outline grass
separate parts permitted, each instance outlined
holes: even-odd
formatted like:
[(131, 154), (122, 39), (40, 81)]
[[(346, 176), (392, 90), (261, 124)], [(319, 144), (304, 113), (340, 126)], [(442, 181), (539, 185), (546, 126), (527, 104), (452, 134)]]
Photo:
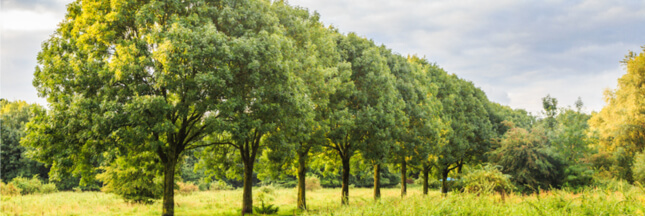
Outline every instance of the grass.
[[(274, 194), (275, 198), (274, 204), (280, 208), (279, 215), (292, 215), (296, 214), (309, 215), (645, 215), (645, 193), (642, 188), (635, 187), (625, 191), (613, 191), (598, 189), (590, 189), (575, 193), (559, 190), (528, 196), (516, 194), (507, 195), (503, 201), (499, 195), (478, 195), (462, 193), (452, 193), (443, 198), (438, 191), (431, 191), (428, 196), (421, 195), (419, 187), (410, 187), (406, 198), (400, 198), (400, 188), (382, 189), (382, 199), (375, 202), (372, 197), (372, 190), (367, 188), (350, 189), (350, 206), (340, 206), (340, 189), (323, 189), (307, 193), (307, 203), (310, 210), (306, 212), (296, 211), (296, 189), (277, 189)], [(58, 192), (58, 193), (9, 197), (1, 197), (0, 215), (161, 215), (161, 200), (149, 205), (126, 203), (116, 195), (97, 192)], [(189, 195), (179, 195), (175, 196), (176, 208), (176, 215), (239, 215), (243, 192), (239, 189), (230, 191), (212, 191), (196, 192)]]

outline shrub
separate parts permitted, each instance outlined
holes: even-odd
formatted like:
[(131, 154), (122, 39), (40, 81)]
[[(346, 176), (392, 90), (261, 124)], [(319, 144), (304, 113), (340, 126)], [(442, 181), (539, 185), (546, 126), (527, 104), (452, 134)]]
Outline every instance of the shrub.
[(305, 179), (305, 189), (309, 191), (318, 190), (322, 188), (320, 181), (318, 177), (314, 175), (310, 175), (312, 176), (307, 176)]
[(461, 182), (463, 185), (463, 190), (466, 192), (481, 194), (490, 194), (496, 192), (501, 194), (505, 194), (511, 192), (514, 188), (514, 187), (510, 180), (510, 175), (503, 174), (498, 168), (498, 167), (488, 164), (484, 166), (479, 165), (479, 168), (472, 171), (465, 175), (461, 178)]
[(215, 181), (210, 184), (209, 190), (233, 190), (234, 188), (230, 185), (225, 182), (226, 181), (219, 180), (217, 181)]
[(44, 194), (57, 192), (58, 190), (55, 184), (51, 183), (46, 183), (48, 184), (42, 184), (39, 192)]
[(257, 193), (256, 194), (256, 199), (260, 201), (261, 205), (260, 207), (254, 207), (254, 209), (255, 213), (262, 214), (273, 214), (277, 213), (278, 209), (278, 207), (274, 207), (274, 205), (270, 204), (274, 199), (274, 197), (275, 187), (271, 185), (267, 185), (259, 188)]
[(1, 180), (0, 183), (0, 195), (5, 196), (16, 196), (21, 194), (21, 190), (12, 183), (4, 184)]
[(180, 189), (176, 190), (179, 194), (186, 195), (187, 195), (199, 190), (198, 186), (190, 182), (177, 182), (178, 188)]
[(23, 195), (39, 193), (42, 184), (37, 175), (36, 175), (32, 177), (32, 179), (25, 178), (21, 176), (14, 178), (11, 182), (13, 185), (20, 189), (21, 194)]

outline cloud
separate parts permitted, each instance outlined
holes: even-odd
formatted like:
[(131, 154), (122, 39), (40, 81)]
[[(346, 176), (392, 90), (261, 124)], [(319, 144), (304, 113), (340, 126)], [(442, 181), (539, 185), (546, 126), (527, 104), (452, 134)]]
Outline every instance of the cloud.
[(300, 5), (319, 12), (325, 24), (332, 24), (344, 32), (356, 32), (383, 44), (402, 54), (417, 54), (437, 63), (448, 71), (473, 82), (484, 90), (491, 100), (517, 108), (522, 108), (535, 113), (541, 110), (541, 98), (549, 93), (560, 100), (560, 104), (571, 105), (580, 96), (590, 110), (599, 110), (603, 107), (602, 95), (603, 89), (608, 87), (615, 88), (616, 81), (623, 73), (618, 63), (629, 50), (640, 51), (639, 46), (645, 45), (645, 28), (637, 28), (645, 22), (645, 1), (596, 1), (590, 0), (568, 1), (440, 1), (423, 1), (419, 0), (399, 1), (376, 0), (372, 1), (339, 1), (291, 0), (291, 4)]

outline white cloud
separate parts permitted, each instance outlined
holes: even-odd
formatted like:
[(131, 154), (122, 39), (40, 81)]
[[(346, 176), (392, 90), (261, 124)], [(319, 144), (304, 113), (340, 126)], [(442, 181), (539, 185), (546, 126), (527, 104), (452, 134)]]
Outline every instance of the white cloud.
[(2, 12), (2, 31), (32, 31), (49, 30), (53, 30), (62, 19), (61, 15), (51, 12), (44, 12), (24, 10), (10, 10)]

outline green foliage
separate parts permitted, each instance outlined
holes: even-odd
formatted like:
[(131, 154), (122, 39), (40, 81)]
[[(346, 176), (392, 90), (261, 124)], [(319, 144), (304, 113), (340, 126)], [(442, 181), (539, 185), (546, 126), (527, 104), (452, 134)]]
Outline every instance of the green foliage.
[[(17, 177), (11, 180), (10, 184), (5, 185), (9, 191), (16, 191), (11, 188), (15, 186), (22, 195), (33, 194), (37, 194), (41, 193), (43, 194), (56, 192), (58, 191), (55, 185), (51, 183), (43, 184), (40, 180), (36, 174), (30, 179), (20, 176)], [(12, 193), (14, 192), (9, 192)]]
[(0, 157), (2, 161), (0, 165), (1, 180), (7, 182), (16, 177), (21, 176), (29, 178), (36, 175), (41, 176), (45, 181), (48, 177), (49, 169), (43, 164), (30, 158), (27, 149), (19, 144), (20, 139), (25, 136), (25, 124), (39, 112), (44, 111), (43, 107), (36, 104), (29, 104), (20, 100), (11, 102), (5, 99), (0, 99)]
[(493, 163), (502, 167), (502, 172), (512, 176), (512, 181), (522, 190), (535, 191), (539, 188), (559, 187), (560, 181), (562, 178), (564, 165), (561, 158), (546, 145), (547, 138), (544, 132), (538, 128), (534, 128), (530, 133), (526, 130), (522, 128), (513, 128), (508, 130), (501, 141), (501, 147), (490, 153), (490, 158)]
[(158, 174), (161, 168), (159, 164), (149, 162), (151, 157), (155, 156), (152, 153), (135, 155), (130, 157), (121, 157), (117, 158), (107, 166), (102, 166), (103, 172), (96, 177), (104, 183), (102, 191), (119, 195), (129, 202), (146, 203), (151, 203), (156, 199), (161, 198), (163, 190), (163, 182)]
[(235, 188), (231, 186), (224, 181), (220, 180), (219, 180), (212, 182), (209, 186), (209, 190), (217, 191), (218, 190), (232, 190)]
[(567, 167), (564, 171), (564, 177), (563, 185), (568, 187), (579, 188), (587, 186), (594, 184), (593, 183), (594, 170), (586, 164), (574, 164)]
[(639, 182), (640, 184), (645, 185), (645, 152), (640, 152), (642, 153), (637, 154), (635, 160), (634, 158), (634, 163), (632, 169), (633, 174), (635, 182)]
[(511, 181), (511, 176), (502, 173), (499, 168), (501, 167), (490, 165), (492, 164), (487, 164), (483, 166), (480, 165), (475, 169), (462, 176), (461, 180), (465, 186), (463, 188), (465, 192), (480, 194), (484, 194), (499, 193), (506, 194), (512, 192), (515, 187)]

